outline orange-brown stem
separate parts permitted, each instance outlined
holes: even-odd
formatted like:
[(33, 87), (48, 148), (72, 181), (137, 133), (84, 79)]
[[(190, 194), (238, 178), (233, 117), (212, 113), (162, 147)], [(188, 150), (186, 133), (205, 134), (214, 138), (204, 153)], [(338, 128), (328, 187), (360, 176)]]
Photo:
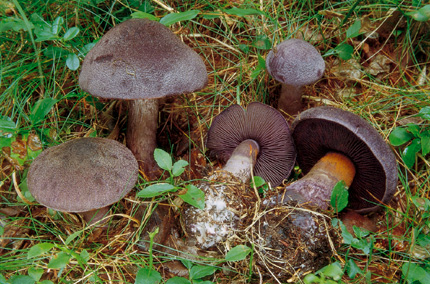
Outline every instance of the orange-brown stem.
[(311, 204), (316, 205), (322, 209), (327, 209), (333, 188), (337, 182), (343, 180), (348, 187), (351, 185), (355, 175), (355, 167), (351, 160), (343, 154), (332, 152), (330, 152), (320, 159), (304, 177), (287, 187), (286, 190), (294, 190), (298, 192)]

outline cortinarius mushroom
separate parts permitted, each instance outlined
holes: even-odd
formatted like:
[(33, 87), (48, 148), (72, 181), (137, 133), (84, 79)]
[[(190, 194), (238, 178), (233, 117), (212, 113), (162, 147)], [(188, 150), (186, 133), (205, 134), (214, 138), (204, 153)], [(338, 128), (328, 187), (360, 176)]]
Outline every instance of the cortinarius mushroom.
[(30, 167), (27, 178), (29, 191), (40, 204), (58, 211), (81, 213), (87, 222), (96, 222), (106, 214), (110, 205), (116, 202), (126, 195), (135, 185), (138, 175), (138, 163), (129, 149), (122, 144), (114, 140), (103, 138), (79, 138), (44, 150), (33, 162)]
[(215, 118), (208, 133), (207, 140), (207, 147), (220, 158), (227, 161), (223, 169), (207, 179), (213, 182), (201, 183), (198, 187), (205, 192), (205, 201), (206, 207), (202, 210), (190, 206), (184, 213), (187, 233), (190, 237), (190, 244), (203, 248), (208, 248), (226, 239), (237, 227), (240, 217), (240, 212), (244, 206), (241, 199), (243, 188), (243, 183), (249, 181), (254, 167), (254, 174), (262, 176), (266, 181), (271, 182), (273, 186), (279, 185), (283, 179), (289, 176), (295, 161), (295, 152), (288, 125), (282, 115), (276, 110), (271, 107), (257, 102), (249, 104), (246, 110), (238, 105), (232, 105)]
[(289, 114), (293, 115), (300, 111), (302, 104), (301, 100), (302, 94), (302, 87), (314, 83), (322, 77), (325, 69), (325, 64), (323, 59), (317, 49), (307, 42), (300, 39), (289, 39), (282, 42), (270, 51), (266, 59), (266, 67), (269, 74), (276, 80), (282, 83), (282, 88), (280, 97), (278, 103), (278, 109), (282, 110)]
[(158, 98), (196, 91), (206, 86), (208, 78), (206, 68), (203, 61), (196, 52), (182, 42), (179, 38), (163, 25), (157, 22), (144, 19), (130, 19), (114, 27), (106, 33), (85, 57), (79, 79), (80, 87), (94, 96), (105, 98), (131, 100), (129, 110), (127, 134), (127, 145), (132, 151), (147, 174), (151, 176), (151, 172), (156, 168), (153, 153), (156, 146), (156, 135), (158, 116)]
[(283, 180), (288, 177), (294, 165), (296, 154), (288, 125), (286, 121), (280, 113), (275, 109), (267, 105), (258, 102), (254, 102), (249, 104), (246, 110), (238, 105), (233, 105), (225, 110), (215, 118), (208, 132), (206, 145), (212, 155), (215, 155), (221, 162), (225, 162), (230, 159), (234, 151), (243, 141), (250, 140), (254, 141), (259, 147), (257, 159), (254, 168), (254, 175), (262, 177), (274, 187), (280, 185)]
[(324, 106), (306, 110), (297, 116), (292, 125), (292, 135), (296, 146), (298, 163), (306, 175), (286, 188), (286, 191), (294, 190), (300, 193), (307, 200), (323, 209), (327, 208), (333, 187), (338, 181), (343, 180), (349, 188), (349, 200), (348, 207), (360, 213), (370, 212), (379, 208), (378, 204), (385, 204), (390, 201), (395, 192), (397, 184), (397, 164), (393, 152), (374, 128), (362, 118), (350, 112), (332, 107)]

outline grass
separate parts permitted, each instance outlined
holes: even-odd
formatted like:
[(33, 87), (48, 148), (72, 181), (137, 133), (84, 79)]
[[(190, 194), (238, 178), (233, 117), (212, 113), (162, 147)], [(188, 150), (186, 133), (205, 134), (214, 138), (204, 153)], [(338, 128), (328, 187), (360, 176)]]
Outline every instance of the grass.
[[(168, 201), (168, 199), (142, 200), (134, 196), (148, 184), (141, 175), (135, 191), (114, 206), (108, 228), (86, 227), (77, 215), (52, 212), (36, 204), (26, 204), (17, 194), (18, 189), (33, 202), (26, 192), (26, 172), (33, 158), (43, 149), (78, 137), (91, 136), (108, 137), (123, 142), (126, 123), (126, 107), (124, 103), (93, 98), (78, 87), (79, 70), (67, 68), (65, 54), (76, 54), (82, 63), (85, 53), (85, 46), (95, 41), (114, 25), (127, 19), (139, 9), (160, 18), (170, 13), (201, 10), (195, 19), (174, 23), (169, 28), (201, 55), (207, 66), (210, 84), (201, 91), (168, 99), (160, 112), (158, 139), (159, 147), (171, 153), (175, 159), (186, 159), (190, 166), (181, 177), (184, 181), (201, 179), (218, 164), (205, 156), (205, 134), (214, 117), (229, 105), (237, 103), (246, 106), (249, 102), (258, 101), (275, 106), (280, 86), (264, 71), (264, 59), (271, 47), (287, 38), (303, 36), (321, 51), (327, 67), (324, 77), (314, 85), (306, 88), (305, 108), (328, 104), (359, 114), (375, 127), (386, 140), (395, 127), (409, 123), (425, 127), (429, 121), (417, 119), (415, 115), (423, 108), (429, 106), (429, 61), (430, 48), (429, 21), (418, 22), (405, 14), (423, 5), (420, 1), (339, 1), (188, 1), (102, 1), (31, 1), (0, 2), (1, 28), (7, 19), (15, 18), (34, 22), (36, 13), (51, 24), (57, 17), (63, 17), (64, 23), (60, 31), (60, 37), (71, 27), (79, 27), (79, 35), (68, 41), (57, 39), (38, 41), (34, 30), (0, 31), (0, 107), (1, 131), (7, 135), (0, 138), (3, 149), (0, 159), (0, 220), (3, 232), (0, 238), (0, 273), (4, 278), (19, 281), (19, 275), (62, 283), (133, 283), (139, 269), (148, 265), (150, 256), (139, 247), (140, 234), (145, 231), (148, 214), (139, 209), (140, 205)], [(429, 254), (429, 164), (425, 156), (418, 154), (414, 167), (410, 169), (403, 164), (401, 153), (403, 147), (393, 148), (398, 158), (399, 183), (394, 200), (382, 211), (371, 216), (381, 228), (376, 232), (356, 239), (363, 242), (361, 247), (339, 242), (337, 253), (331, 260), (342, 264), (340, 279), (335, 279), (325, 272), (317, 275), (321, 279), (347, 283), (378, 282), (390, 283), (419, 281), (419, 277), (427, 277), (424, 271), (430, 268), (427, 258)], [(219, 270), (207, 280), (230, 284), (232, 280), (259, 282), (258, 271), (249, 272), (249, 259), (231, 265), (232, 271)], [(358, 63), (352, 67), (339, 58), (337, 47), (347, 43), (353, 47), (352, 59)], [(31, 248), (42, 243), (54, 244), (52, 248), (33, 257), (28, 257)], [(167, 278), (172, 275), (161, 266), (169, 256), (155, 255), (154, 266)], [(359, 19), (361, 23), (360, 35), (348, 38), (347, 31)], [(37, 106), (38, 102), (47, 98), (54, 100), (52, 107)], [(352, 277), (350, 259), (362, 271)], [(66, 257), (67, 261), (52, 264), (52, 259)], [(35, 140), (31, 147), (27, 143), (30, 133)], [(384, 55), (388, 60), (377, 58), (375, 54)], [(354, 77), (352, 72), (358, 70), (360, 76)], [(203, 265), (207, 260), (193, 260)], [(251, 11), (251, 15), (241, 15)]]

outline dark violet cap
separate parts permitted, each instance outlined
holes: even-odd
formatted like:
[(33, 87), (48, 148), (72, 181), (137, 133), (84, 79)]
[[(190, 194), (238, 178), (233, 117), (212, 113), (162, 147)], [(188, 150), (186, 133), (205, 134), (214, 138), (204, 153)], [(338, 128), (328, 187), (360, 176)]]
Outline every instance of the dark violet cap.
[(295, 161), (296, 153), (288, 124), (283, 116), (275, 109), (267, 105), (257, 102), (251, 102), (246, 109), (246, 110), (239, 105), (233, 105), (227, 108), (214, 119), (207, 135), (206, 145), (212, 155), (216, 156), (219, 160), (225, 163), (239, 144), (246, 139), (251, 139), (257, 142), (260, 149), (254, 169), (254, 175), (262, 177), (274, 187), (280, 185), (283, 180), (289, 176), (294, 165)]
[(327, 106), (309, 109), (299, 114), (292, 124), (292, 134), (297, 151), (297, 162), (305, 174), (328, 152), (338, 152), (348, 157), (354, 164), (356, 171), (354, 179), (349, 189), (349, 203), (348, 207), (362, 213), (373, 211), (377, 209), (379, 203), (388, 203), (395, 193), (398, 179), (397, 174), (397, 165), (395, 155), (379, 133), (364, 119), (350, 112)]
[(157, 22), (146, 19), (129, 19), (115, 26), (103, 36), (85, 57), (79, 79), (79, 84), (83, 90), (88, 92), (94, 96), (113, 99), (137, 99), (160, 98), (166, 96), (192, 92), (201, 89), (206, 86), (208, 81), (206, 68), (204, 62), (196, 52), (185, 44), (165, 26)]

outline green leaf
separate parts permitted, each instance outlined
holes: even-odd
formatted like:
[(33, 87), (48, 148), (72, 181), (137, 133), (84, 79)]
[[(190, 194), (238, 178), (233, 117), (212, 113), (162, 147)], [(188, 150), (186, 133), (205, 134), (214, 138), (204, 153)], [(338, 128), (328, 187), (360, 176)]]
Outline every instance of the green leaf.
[(233, 15), (241, 17), (251, 15), (264, 15), (264, 12), (261, 11), (256, 9), (243, 9), (235, 7), (233, 7), (233, 8), (225, 10), (224, 12), (230, 15)]
[(361, 26), (361, 22), (358, 18), (347, 30), (346, 33), (346, 37), (348, 38), (352, 38), (357, 37), (360, 33)]
[(190, 276), (189, 276), (191, 280), (201, 279), (202, 278), (212, 274), (219, 269), (218, 267), (210, 266), (194, 265), (190, 270)]
[(45, 119), (45, 116), (49, 113), (52, 108), (52, 107), (59, 101), (50, 97), (46, 97), (46, 98), (38, 100), (34, 105), (29, 116), (32, 123), (34, 125), (41, 121)]
[(28, 275), (35, 281), (39, 281), (41, 277), (43, 274), (44, 270), (41, 268), (38, 269), (38, 268), (31, 266), (28, 270)]
[(78, 27), (73, 27), (69, 29), (68, 29), (64, 35), (63, 38), (64, 41), (68, 41), (74, 38), (78, 35), (80, 31)]
[[(22, 19), (15, 17), (5, 17), (0, 23), (0, 33), (12, 30), (16, 32), (20, 31), (21, 30), (28, 31), (27, 25), (25, 23)], [(34, 26), (30, 21), (30, 29), (32, 29), (35, 27)]]
[(406, 130), (411, 133), (414, 137), (419, 137), (420, 133), (421, 130), (419, 125), (411, 123), (409, 123), (408, 125), (407, 123), (407, 127)]
[(420, 134), (421, 142), (421, 149), (423, 156), (426, 156), (430, 151), (430, 133), (428, 132), (424, 132)]
[(254, 176), (251, 182), (251, 186), (253, 187), (255, 186), (257, 188), (266, 184), (266, 182), (262, 177), (258, 176)]
[(272, 48), (272, 44), (269, 38), (265, 35), (257, 35), (255, 39), (252, 43), (251, 45), (256, 48), (259, 49), (264, 50), (268, 50)]
[(422, 284), (426, 283), (430, 283), (430, 273), (420, 266), (420, 265), (416, 263), (412, 263), (408, 262), (410, 263), (404, 263), (402, 266), (402, 275), (407, 282), (409, 283), (413, 283), (417, 281)]
[(28, 260), (29, 259), (32, 258), (37, 257), (51, 250), (54, 246), (54, 244), (50, 243), (40, 243), (31, 247), (27, 255)]
[(422, 22), (427, 21), (430, 19), (430, 5), (426, 5), (421, 8), (417, 10), (405, 13), (407, 15), (413, 18), (414, 20)]
[(35, 283), (34, 279), (29, 276), (25, 275), (16, 275), (11, 277), (8, 283), (13, 284), (33, 284)]
[(401, 156), (405, 164), (408, 168), (412, 168), (415, 163), (416, 158), (416, 154), (421, 150), (421, 144), (420, 139), (416, 138), (406, 147), (405, 148), (401, 154)]
[(354, 51), (354, 49), (351, 45), (347, 44), (340, 44), (335, 48), (336, 52), (338, 55), (342, 60), (348, 60), (352, 58), (352, 55)]
[(180, 21), (183, 21), (190, 20), (196, 17), (200, 12), (200, 10), (189, 10), (189, 11), (177, 13), (172, 13), (167, 15), (160, 19), (160, 23), (166, 26), (169, 26)]
[(331, 196), (330, 204), (334, 209), (336, 213), (337, 213), (343, 210), (348, 204), (348, 200), (349, 194), (346, 186), (344, 180), (340, 180), (334, 187)]
[(362, 274), (362, 271), (352, 259), (348, 259), (347, 265), (346, 266), (346, 270), (349, 278), (353, 279), (355, 278), (357, 274)]
[(132, 18), (147, 19), (155, 21), (156, 21), (160, 20), (155, 16), (151, 14), (145, 12), (139, 11), (132, 13), (131, 16)]
[(47, 267), (53, 269), (60, 269), (65, 268), (67, 264), (68, 264), (71, 257), (70, 255), (64, 252), (60, 252), (52, 258), (51, 259), (48, 264)]
[(166, 284), (191, 284), (191, 283), (188, 279), (181, 277), (175, 277), (171, 278), (164, 283)]
[(5, 132), (12, 131), (16, 130), (17, 127), (15, 122), (10, 119), (12, 118), (8, 117), (0, 117), (0, 130), (5, 131)]
[(205, 207), (205, 196), (204, 192), (195, 186), (193, 185), (188, 185), (186, 186), (187, 190), (188, 191), (184, 194), (178, 196), (185, 202), (199, 209), (204, 209)]
[(64, 22), (64, 21), (63, 17), (57, 17), (54, 21), (52, 25), (51, 30), (52, 34), (57, 35), (58, 35), (59, 32)]
[(52, 281), (48, 280), (44, 280), (42, 281), (41, 281), (37, 284), (54, 284)]
[(77, 55), (72, 53), (69, 53), (67, 56), (66, 61), (66, 65), (70, 70), (74, 71), (78, 69), (80, 65), (80, 63), (79, 59)]
[(185, 167), (188, 166), (189, 163), (187, 161), (183, 160), (177, 160), (173, 165), (172, 171), (172, 175), (176, 177), (181, 175), (185, 170)]
[(161, 183), (159, 184), (155, 184), (147, 187), (139, 192), (138, 192), (136, 196), (142, 198), (150, 198), (161, 195), (165, 193), (170, 192), (176, 189), (173, 185), (165, 183)]
[(70, 244), (74, 239), (82, 234), (82, 231), (77, 231), (68, 236), (65, 242), (66, 245)]
[(247, 255), (251, 253), (252, 249), (245, 245), (238, 245), (234, 247), (226, 254), (225, 259), (227, 261), (239, 261), (245, 259)]
[(343, 274), (343, 271), (340, 264), (338, 262), (334, 262), (324, 267), (318, 271), (317, 270), (316, 274), (320, 273), (337, 281), (340, 280)]
[(398, 127), (397, 127), (390, 133), (389, 137), (390, 143), (394, 146), (399, 146), (404, 144), (411, 140), (414, 136), (404, 128)]
[(138, 272), (134, 283), (137, 284), (156, 284), (161, 282), (162, 278), (159, 272), (155, 270), (148, 268), (144, 267), (146, 268), (141, 268)]
[(90, 256), (87, 250), (85, 249), (83, 249), (80, 254), (79, 256), (81, 257), (84, 263), (82, 264), (86, 264), (88, 261), (90, 257)]
[(429, 120), (430, 120), (430, 106), (426, 106), (421, 109), (417, 115), (418, 116), (424, 119)]
[(172, 169), (172, 159), (170, 155), (165, 151), (161, 149), (158, 148), (154, 150), (154, 158), (157, 163), (159, 167), (170, 172)]
[(358, 227), (354, 225), (353, 226), (354, 236), (355, 234), (356, 238), (362, 239), (360, 238), (364, 238), (369, 235), (369, 231), (365, 229)]

